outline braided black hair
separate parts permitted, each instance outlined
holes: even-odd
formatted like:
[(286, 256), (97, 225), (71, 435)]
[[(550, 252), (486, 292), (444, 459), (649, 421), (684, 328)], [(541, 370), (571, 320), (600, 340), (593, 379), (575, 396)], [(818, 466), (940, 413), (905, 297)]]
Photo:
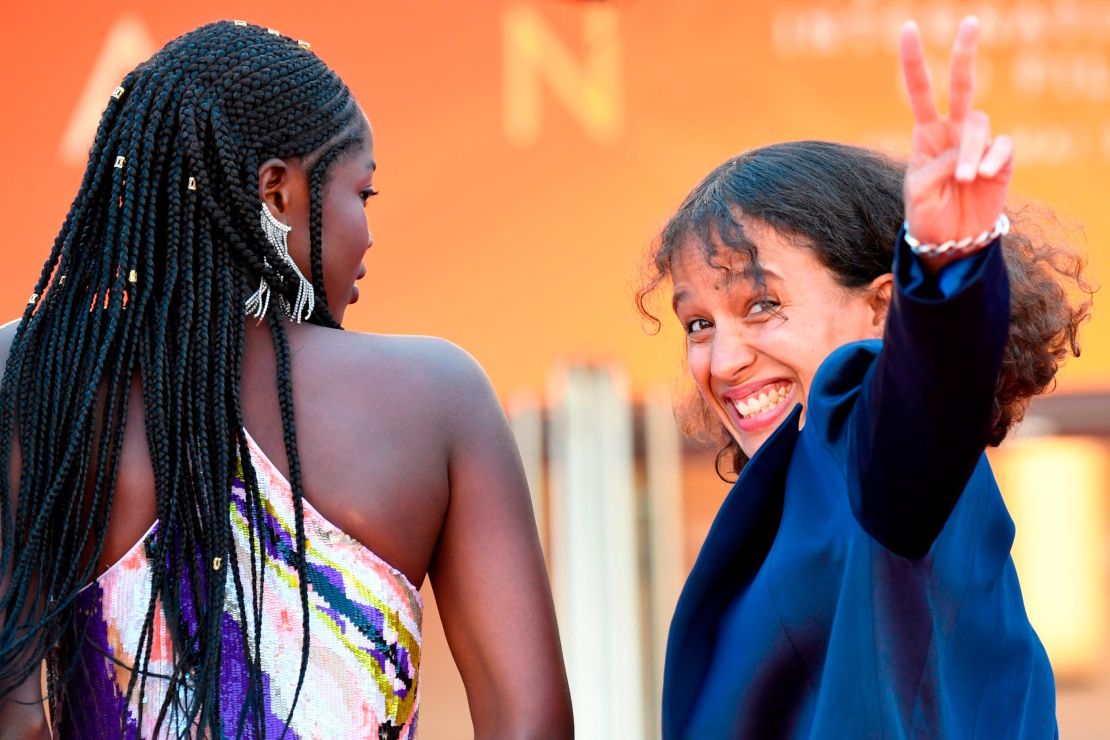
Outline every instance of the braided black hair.
[[(310, 275), (318, 297), (310, 321), (337, 328), (327, 308), (322, 271), (321, 196), (333, 163), (365, 137), (365, 121), (347, 86), (320, 59), (297, 41), (256, 26), (221, 21), (204, 26), (173, 40), (124, 78), (101, 119), (82, 182), (17, 328), (0, 389), (0, 578), (9, 584), (0, 597), (0, 699), (35, 671), (46, 657), (52, 707), (73, 672), (74, 603), (79, 590), (94, 579), (112, 509), (132, 379), (141, 381), (147, 444), (154, 473), (158, 529), (147, 548), (153, 567), (151, 591), (124, 707), (138, 690), (142, 713), (151, 657), (155, 611), (160, 608), (174, 647), (174, 666), (163, 706), (157, 708), (157, 727), (191, 727), (207, 736), (264, 735), (259, 651), (265, 546), (252, 547), (249, 584), (242, 582), (231, 537), (230, 494), (234, 477), (244, 479), (251, 542), (264, 536), (262, 500), (249, 456), (240, 402), (245, 300), (263, 279), (292, 304), (298, 279), (267, 242), (258, 221), (257, 170), (266, 159), (300, 157), (310, 174)], [(277, 387), (296, 516), (296, 566), (300, 577), (304, 632), (295, 706), (308, 662), (308, 606), (302, 488), (293, 414), (289, 345), (274, 301), (269, 318), (277, 362)], [(219, 701), (223, 612), (227, 589), (233, 589), (250, 673), (246, 704), (226, 715)], [(23, 458), (16, 492), (8, 483), (16, 433)]]

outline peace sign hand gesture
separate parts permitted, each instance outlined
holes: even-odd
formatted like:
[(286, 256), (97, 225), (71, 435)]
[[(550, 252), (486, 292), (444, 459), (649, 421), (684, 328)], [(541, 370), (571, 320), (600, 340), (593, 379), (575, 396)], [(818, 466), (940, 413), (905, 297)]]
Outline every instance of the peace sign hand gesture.
[[(952, 53), (950, 77), (949, 114), (947, 119), (938, 116), (918, 28), (910, 21), (903, 26), (900, 38), (900, 53), (905, 80), (915, 121), (911, 155), (904, 186), (905, 209), (909, 232), (920, 242), (935, 244), (972, 237), (991, 230), (1002, 211), (1013, 170), (1013, 142), (1009, 137), (1001, 135), (991, 140), (989, 118), (985, 113), (971, 109), (974, 86), (974, 68), (979, 31), (978, 19), (969, 16), (960, 23)], [(963, 251), (922, 258), (930, 268), (936, 269), (971, 252)]]

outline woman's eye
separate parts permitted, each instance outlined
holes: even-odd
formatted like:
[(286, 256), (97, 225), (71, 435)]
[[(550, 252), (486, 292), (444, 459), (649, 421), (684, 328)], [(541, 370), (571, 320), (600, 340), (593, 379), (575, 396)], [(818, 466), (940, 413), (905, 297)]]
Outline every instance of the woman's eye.
[(767, 299), (762, 299), (752, 303), (748, 315), (750, 317), (759, 316), (770, 312), (779, 307), (779, 303), (773, 300)]
[(707, 328), (711, 325), (710, 322), (704, 319), (694, 319), (686, 323), (685, 328), (687, 334), (692, 334)]
[(378, 191), (372, 188), (367, 188), (360, 192), (360, 197), (364, 205), (372, 196), (378, 195)]

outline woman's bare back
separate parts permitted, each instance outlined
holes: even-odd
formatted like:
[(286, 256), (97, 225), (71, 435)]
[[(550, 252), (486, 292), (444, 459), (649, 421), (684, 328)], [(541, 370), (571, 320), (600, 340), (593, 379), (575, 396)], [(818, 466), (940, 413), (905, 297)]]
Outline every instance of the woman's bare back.
[[(467, 690), (476, 735), (526, 734), (544, 726), (555, 736), (570, 735), (569, 701), (551, 598), (523, 471), (503, 413), (483, 371), (463, 350), (435, 338), (373, 335), (288, 324), (298, 450), (305, 496), (321, 514), (419, 585), (430, 575), (449, 645)], [(134, 381), (114, 502), (97, 572), (104, 572), (141, 539), (156, 517), (154, 482), (145, 436), (141, 387)], [(276, 390), (276, 370), (269, 329), (250, 322), (246, 334), (240, 396), (246, 430), (283, 474), (289, 473)], [(17, 322), (0, 327), (0, 368), (6, 363)], [(38, 686), (31, 681), (19, 695), (32, 695)], [(10, 470), (17, 475), (19, 449)]]
[[(291, 359), (297, 442), (305, 497), (327, 518), (420, 586), (427, 574), (450, 499), (450, 445), (459, 412), (465, 378), (452, 378), (452, 365), (470, 364), (464, 353), (448, 343), (434, 338), (373, 335), (337, 331), (310, 325), (288, 326)], [(141, 389), (137, 379), (133, 386), (120, 469), (108, 531), (97, 572), (102, 572), (120, 559), (145, 533), (156, 517), (154, 478), (146, 443)], [(240, 392), (246, 430), (286, 478), (289, 470), (277, 397), (276, 370), (269, 328), (250, 323), (246, 336)]]

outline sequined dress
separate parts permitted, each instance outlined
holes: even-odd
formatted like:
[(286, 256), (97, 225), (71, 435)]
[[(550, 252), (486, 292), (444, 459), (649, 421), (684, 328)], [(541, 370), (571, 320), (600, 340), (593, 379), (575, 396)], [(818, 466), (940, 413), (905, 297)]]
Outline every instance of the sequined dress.
[[(304, 509), (309, 586), (310, 644), (308, 670), (285, 738), (414, 738), (418, 714), (422, 596), (404, 575), (327, 520), (305, 500)], [(78, 631), (76, 672), (64, 685), (55, 708), (58, 736), (70, 738), (120, 737), (121, 719), (125, 738), (151, 738), (165, 695), (171, 670), (173, 649), (160, 609), (155, 614), (153, 643), (141, 722), (137, 690), (129, 702), (124, 700), (149, 599), (152, 565), (147, 546), (159, 531), (157, 522), (129, 552), (81, 592), (76, 607)], [(262, 617), (263, 719), (266, 737), (281, 737), (301, 669), (302, 607), (295, 561), (294, 510), (289, 483), (250, 439), (252, 461), (265, 504), (267, 524), (277, 537), (262, 539), (267, 552)], [(220, 704), (227, 735), (234, 735), (248, 685), (242, 627), (234, 589), (229, 586), (224, 616)], [(251, 548), (244, 483), (236, 479), (232, 489), (231, 522), (241, 577), (248, 589)], [(196, 731), (166, 722), (159, 731), (161, 737), (192, 736)], [(242, 736), (254, 737), (250, 721)]]

